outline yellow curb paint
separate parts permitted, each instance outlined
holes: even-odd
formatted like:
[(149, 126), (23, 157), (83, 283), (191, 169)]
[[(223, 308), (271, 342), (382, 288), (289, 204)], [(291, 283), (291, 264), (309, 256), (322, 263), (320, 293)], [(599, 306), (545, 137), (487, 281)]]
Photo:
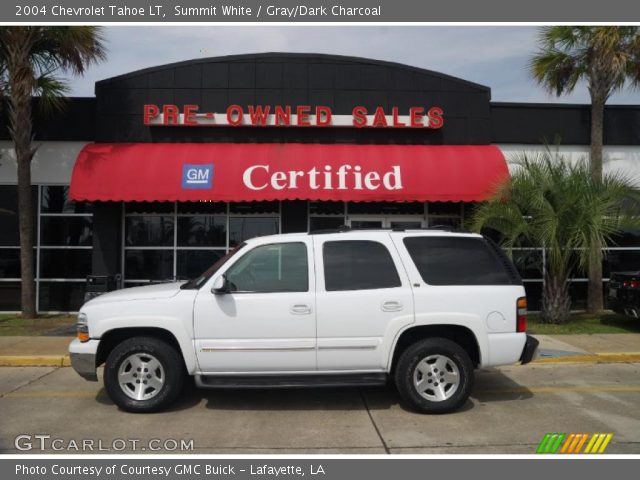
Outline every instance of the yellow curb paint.
[(0, 366), (15, 366), (19, 367), (30, 366), (40, 366), (61, 367), (70, 365), (69, 357), (65, 355), (42, 355), (40, 356), (0, 356)]

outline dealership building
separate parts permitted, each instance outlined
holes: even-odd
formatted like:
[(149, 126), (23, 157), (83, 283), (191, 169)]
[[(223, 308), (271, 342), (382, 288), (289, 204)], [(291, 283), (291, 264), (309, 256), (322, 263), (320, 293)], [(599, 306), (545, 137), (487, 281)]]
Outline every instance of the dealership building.
[[(38, 149), (32, 164), (35, 236), (37, 307), (40, 312), (77, 311), (84, 299), (87, 275), (106, 276), (125, 287), (196, 276), (232, 248), (252, 236), (335, 228), (345, 225), (355, 228), (461, 228), (477, 203), (487, 199), (497, 184), (509, 176), (509, 158), (520, 152), (540, 152), (548, 144), (558, 144), (570, 160), (589, 156), (590, 108), (586, 105), (491, 102), (491, 88), (447, 75), (410, 66), (367, 59), (317, 54), (270, 53), (200, 59), (150, 68), (96, 82), (94, 98), (69, 98), (65, 111), (37, 118), (34, 134)], [(4, 116), (0, 133), (0, 312), (20, 309), (20, 279), (15, 160)], [(606, 107), (604, 169), (636, 177), (640, 172), (640, 104)], [(540, 303), (545, 253), (538, 249), (521, 249), (513, 253), (534, 310)], [(640, 234), (627, 232), (608, 248), (603, 272), (640, 269)], [(576, 310), (585, 306), (587, 279), (578, 277), (570, 284)]]

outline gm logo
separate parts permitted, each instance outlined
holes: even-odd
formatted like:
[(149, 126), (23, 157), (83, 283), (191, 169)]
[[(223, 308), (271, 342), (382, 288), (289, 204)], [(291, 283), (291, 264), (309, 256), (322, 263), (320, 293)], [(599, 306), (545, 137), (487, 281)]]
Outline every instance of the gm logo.
[(208, 189), (212, 188), (213, 174), (214, 164), (184, 164), (182, 172), (182, 189)]

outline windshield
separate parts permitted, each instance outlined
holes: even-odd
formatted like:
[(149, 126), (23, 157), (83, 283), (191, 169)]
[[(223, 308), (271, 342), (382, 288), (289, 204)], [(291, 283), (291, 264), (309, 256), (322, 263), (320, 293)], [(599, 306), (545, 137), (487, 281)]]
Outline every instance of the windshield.
[(205, 283), (230, 259), (246, 245), (246, 243), (241, 243), (218, 260), (203, 273), (199, 276), (188, 281), (179, 288), (183, 289), (198, 289)]

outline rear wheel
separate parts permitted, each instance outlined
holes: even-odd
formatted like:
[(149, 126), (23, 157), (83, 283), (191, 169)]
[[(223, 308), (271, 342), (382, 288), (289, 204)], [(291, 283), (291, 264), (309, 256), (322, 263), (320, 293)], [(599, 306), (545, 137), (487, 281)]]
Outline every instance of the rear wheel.
[(396, 367), (395, 376), (395, 383), (402, 399), (411, 408), (422, 413), (447, 413), (455, 411), (465, 403), (471, 392), (474, 380), (473, 365), (466, 351), (458, 344), (450, 340), (442, 338), (431, 338), (417, 342), (409, 347), (401, 354)]
[(104, 375), (105, 388), (111, 399), (122, 409), (131, 412), (151, 412), (165, 409), (174, 402), (180, 393), (184, 382), (184, 368), (182, 359), (178, 351), (171, 345), (159, 339), (152, 337), (136, 337), (125, 340), (115, 347), (108, 356), (105, 366)]

